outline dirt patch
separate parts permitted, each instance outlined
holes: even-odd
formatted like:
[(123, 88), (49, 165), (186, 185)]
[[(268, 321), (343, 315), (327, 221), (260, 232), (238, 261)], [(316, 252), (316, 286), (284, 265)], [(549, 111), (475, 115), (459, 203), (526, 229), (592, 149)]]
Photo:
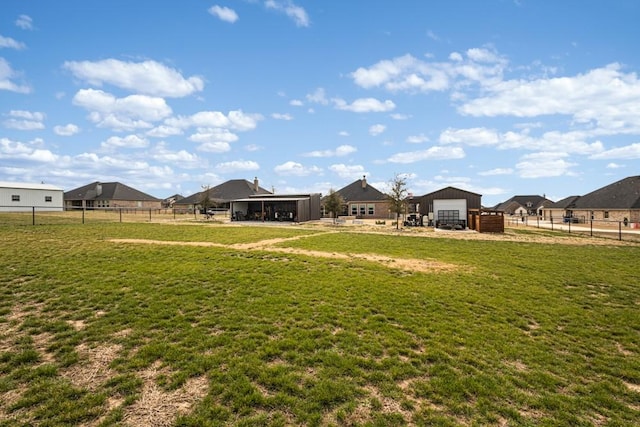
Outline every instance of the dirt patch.
[(208, 391), (209, 382), (205, 377), (189, 378), (182, 388), (167, 392), (159, 387), (156, 380), (159, 375), (166, 374), (160, 367), (160, 363), (156, 363), (139, 374), (144, 383), (141, 397), (132, 405), (126, 408), (123, 418), (125, 425), (134, 426), (151, 425), (159, 427), (174, 425), (176, 416), (182, 413), (187, 413), (195, 403), (204, 398)]
[(362, 260), (375, 263), (389, 268), (415, 272), (446, 272), (460, 269), (460, 266), (433, 260), (390, 257), (376, 254), (346, 253), (341, 253), (307, 250), (295, 248), (277, 247), (273, 245), (309, 236), (299, 236), (299, 237), (283, 239), (272, 239), (249, 243), (226, 245), (209, 242), (198, 242), (166, 241), (142, 239), (110, 239), (111, 242), (120, 243), (145, 244), (194, 246), (203, 247), (223, 247), (231, 249), (253, 251), (257, 250), (271, 252), (301, 255), (319, 258), (350, 260)]
[(76, 349), (80, 356), (85, 361), (71, 367), (63, 371), (61, 375), (69, 380), (74, 386), (91, 390), (95, 390), (116, 374), (108, 367), (116, 358), (118, 354), (123, 348), (119, 345), (107, 345), (90, 348), (85, 344), (80, 344)]

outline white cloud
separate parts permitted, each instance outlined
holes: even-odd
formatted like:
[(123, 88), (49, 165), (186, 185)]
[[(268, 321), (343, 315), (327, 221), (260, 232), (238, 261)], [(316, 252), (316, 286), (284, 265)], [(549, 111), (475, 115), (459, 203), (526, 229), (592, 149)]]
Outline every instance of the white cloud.
[(9, 48), (19, 50), (25, 49), (26, 45), (24, 43), (20, 42), (17, 41), (12, 38), (8, 37), (4, 37), (0, 34), (0, 48)]
[(349, 132), (345, 131), (342, 131), (338, 132), (338, 135), (343, 137), (347, 137), (350, 136)]
[(7, 138), (0, 138), (0, 159), (42, 163), (48, 163), (52, 164), (59, 160), (61, 157), (48, 150), (41, 148), (42, 144), (42, 139), (36, 139), (30, 142), (26, 143), (18, 141), (14, 141)]
[(277, 113), (273, 113), (272, 115), (271, 113), (271, 117), (277, 120), (283, 120), (288, 121), (293, 120), (293, 118), (290, 114), (284, 113), (286, 114)]
[(178, 165), (182, 168), (202, 168), (207, 166), (207, 162), (199, 157), (195, 154), (190, 153), (186, 150), (172, 151), (168, 149), (166, 143), (161, 142), (151, 151), (151, 155), (154, 160), (164, 163), (172, 163)]
[(406, 114), (392, 113), (394, 114), (390, 114), (390, 117), (395, 120), (407, 120), (411, 118), (413, 116)]
[(421, 134), (418, 135), (414, 135), (407, 137), (406, 142), (414, 144), (418, 144), (430, 141), (428, 137), (421, 133)]
[(374, 98), (365, 98), (357, 99), (350, 104), (339, 98), (332, 99), (336, 109), (360, 113), (373, 112), (386, 112), (395, 109), (396, 105), (390, 100), (386, 100), (382, 102)]
[(170, 126), (161, 125), (146, 132), (146, 135), (157, 138), (164, 138), (179, 135), (184, 132), (179, 128)]
[(19, 73), (13, 70), (8, 62), (4, 58), (0, 57), (0, 90), (7, 90), (13, 92), (27, 94), (31, 92), (31, 88), (27, 85), (21, 84), (16, 83), (14, 80), (19, 77)]
[(339, 157), (348, 155), (353, 153), (357, 151), (357, 148), (349, 145), (342, 145), (333, 150), (318, 150), (303, 154), (303, 156), (308, 157)]
[(226, 7), (215, 5), (208, 9), (209, 13), (223, 21), (231, 23), (235, 23), (238, 19), (238, 15), (234, 10)]
[(381, 124), (376, 124), (369, 127), (369, 134), (373, 136), (377, 136), (384, 132), (386, 130), (386, 126), (385, 126)]
[(266, 0), (265, 5), (268, 9), (272, 9), (284, 13), (295, 22), (296, 26), (301, 27), (307, 27), (311, 24), (307, 13), (304, 8), (296, 5), (290, 0), (276, 1), (278, 0)]
[(97, 86), (101, 86), (106, 83), (138, 93), (163, 97), (183, 97), (203, 90), (204, 82), (201, 77), (193, 76), (185, 79), (180, 72), (155, 61), (149, 60), (141, 62), (127, 62), (114, 59), (107, 59), (99, 61), (68, 61), (63, 64), (64, 68), (70, 71), (76, 78)]
[(460, 159), (465, 157), (465, 153), (463, 149), (459, 147), (434, 146), (424, 150), (399, 153), (392, 155), (388, 160), (389, 162), (394, 163), (408, 164), (426, 160), (439, 160)]
[(592, 70), (586, 73), (570, 77), (544, 78), (529, 81), (521, 80), (503, 81), (488, 88), (489, 96), (477, 98), (459, 107), (459, 112), (466, 115), (491, 117), (498, 116), (533, 117), (544, 115), (559, 114), (571, 116), (574, 122), (583, 124), (596, 123), (599, 127), (614, 132), (622, 132), (631, 127), (636, 133), (640, 127), (640, 106), (637, 101), (640, 96), (640, 82), (635, 73), (622, 73), (620, 64), (612, 64), (605, 67)]
[(219, 163), (214, 168), (217, 172), (222, 173), (231, 173), (247, 171), (251, 171), (261, 169), (258, 163), (254, 161), (241, 161), (234, 161)]
[(624, 165), (619, 164), (612, 162), (610, 164), (609, 162), (606, 166), (607, 169), (617, 169), (627, 167)]
[(361, 177), (367, 174), (363, 166), (359, 165), (332, 164), (329, 169), (341, 178), (350, 179), (356, 179)]
[(249, 144), (244, 147), (245, 150), (251, 152), (259, 151), (263, 148), (261, 146), (254, 144)]
[(33, 28), (33, 22), (32, 18), (27, 15), (24, 15), (24, 14), (19, 16), (15, 22), (16, 26), (24, 30), (32, 30)]
[(316, 166), (305, 166), (299, 163), (291, 161), (286, 162), (277, 166), (273, 169), (278, 175), (287, 176), (306, 176), (314, 174), (315, 175), (322, 173), (322, 169)]
[(183, 116), (173, 117), (164, 121), (166, 125), (182, 129), (191, 127), (208, 128), (226, 128), (241, 131), (246, 131), (254, 129), (257, 125), (258, 121), (262, 120), (263, 116), (259, 114), (248, 114), (244, 113), (240, 110), (235, 110), (229, 112), (226, 116), (222, 113), (217, 111), (205, 111), (196, 113), (190, 116)]
[(44, 113), (38, 112), (33, 112), (21, 110), (11, 110), (8, 114), (10, 118), (4, 121), (3, 124), (6, 128), (20, 130), (39, 130), (45, 128), (44, 121), (45, 117)]
[(467, 85), (472, 82), (483, 86), (490, 85), (502, 79), (502, 74), (508, 63), (493, 50), (484, 48), (476, 48), (466, 51), (466, 59), (462, 54), (452, 53), (449, 57), (450, 62), (429, 62), (418, 59), (409, 54), (388, 60), (382, 60), (368, 68), (362, 67), (350, 74), (356, 84), (364, 88), (383, 87), (390, 91), (425, 92), (446, 90), (458, 85)]
[(479, 146), (496, 145), (500, 140), (499, 136), (496, 131), (484, 128), (455, 129), (449, 128), (442, 132), (438, 141), (443, 144), (458, 143), (463, 143), (470, 146)]
[(307, 94), (305, 98), (306, 98), (308, 102), (315, 103), (323, 105), (327, 105), (329, 102), (326, 96), (326, 93), (324, 88), (317, 88), (313, 93)]
[(125, 137), (113, 136), (109, 138), (101, 143), (101, 147), (105, 149), (109, 150), (117, 148), (144, 148), (149, 145), (149, 141), (136, 135), (129, 135)]
[(62, 126), (63, 125), (58, 125), (53, 128), (54, 131), (57, 135), (62, 136), (72, 136), (78, 133), (80, 130), (78, 126), (74, 124), (69, 124)]
[(208, 152), (215, 153), (222, 153), (230, 151), (231, 147), (229, 143), (221, 141), (214, 142), (207, 142), (200, 144), (197, 148), (198, 151)]
[(479, 172), (478, 175), (483, 176), (490, 176), (505, 175), (509, 175), (513, 173), (513, 169), (511, 168), (494, 168), (496, 169), (486, 170), (488, 171)]
[(556, 177), (566, 175), (573, 175), (570, 168), (577, 164), (568, 162), (564, 159), (567, 155), (563, 153), (551, 152), (541, 152), (539, 153), (534, 153), (523, 156), (516, 166), (519, 172), (519, 176), (523, 178), (541, 178)]
[(122, 98), (117, 98), (111, 94), (100, 90), (88, 89), (82, 89), (77, 92), (73, 99), (73, 104), (84, 108), (90, 111), (89, 119), (101, 127), (111, 128), (119, 130), (132, 130), (140, 128), (152, 128), (151, 122), (158, 121), (170, 115), (172, 111), (163, 98), (153, 97), (142, 95), (132, 95)]
[(640, 159), (640, 143), (634, 143), (623, 147), (619, 147), (604, 151), (593, 155), (588, 158), (593, 159)]
[(239, 138), (237, 135), (231, 132), (227, 129), (217, 128), (200, 128), (198, 133), (192, 134), (188, 139), (195, 142), (205, 143), (224, 142), (229, 143), (237, 141)]
[(289, 105), (293, 106), (297, 106), (299, 107), (304, 105), (304, 104), (301, 100), (295, 99), (294, 99), (289, 102)]

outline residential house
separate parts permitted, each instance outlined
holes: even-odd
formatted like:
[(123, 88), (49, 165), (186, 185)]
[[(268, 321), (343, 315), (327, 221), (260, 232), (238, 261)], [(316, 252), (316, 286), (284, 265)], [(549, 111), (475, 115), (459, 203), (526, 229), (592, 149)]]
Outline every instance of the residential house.
[(84, 209), (103, 208), (134, 208), (157, 209), (161, 208), (162, 200), (128, 186), (119, 182), (93, 182), (93, 183), (68, 191), (64, 193), (64, 203), (65, 209), (76, 209), (80, 208)]
[(175, 210), (184, 210), (190, 212), (210, 208), (230, 210), (232, 201), (236, 200), (249, 198), (251, 196), (272, 194), (271, 192), (259, 186), (259, 182), (257, 176), (252, 183), (244, 179), (239, 179), (229, 180), (216, 186), (191, 195), (175, 202), (173, 206)]
[(29, 211), (35, 209), (39, 211), (63, 211), (63, 190), (52, 185), (44, 184), (40, 184), (9, 182), (0, 182), (0, 211), (10, 212)]
[(527, 216), (533, 216), (537, 215), (543, 218), (544, 212), (544, 208), (554, 203), (544, 196), (534, 195), (517, 195), (504, 202), (499, 204), (491, 209), (504, 212), (506, 215)]
[[(575, 207), (575, 203), (581, 196), (570, 196), (560, 200), (543, 208), (543, 212), (542, 219), (551, 221), (555, 222), (559, 222), (569, 218), (574, 218), (573, 214), (573, 210)], [(579, 218), (575, 217), (575, 222), (578, 222)]]
[[(383, 193), (371, 185), (367, 183), (366, 176), (348, 185), (336, 191), (342, 198), (344, 202), (342, 216), (349, 216), (361, 219), (386, 219), (395, 217), (390, 212), (387, 196)], [(323, 207), (324, 216), (330, 216)]]
[(570, 216), (579, 218), (585, 221), (594, 220), (604, 220), (625, 222), (627, 226), (636, 227), (640, 226), (640, 176), (631, 176), (618, 181), (593, 191), (578, 198), (572, 205), (570, 211)]

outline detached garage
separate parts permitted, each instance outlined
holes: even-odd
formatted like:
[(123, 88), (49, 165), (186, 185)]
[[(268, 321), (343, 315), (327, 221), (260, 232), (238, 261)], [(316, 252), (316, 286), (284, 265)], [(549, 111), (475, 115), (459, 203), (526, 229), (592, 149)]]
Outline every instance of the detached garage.
[(481, 209), (481, 195), (452, 187), (445, 188), (425, 195), (419, 198), (419, 203), (420, 213), (428, 218), (430, 226), (445, 228), (467, 228), (469, 210), (477, 209)]
[(250, 221), (275, 221), (304, 222), (320, 219), (320, 193), (312, 193), (314, 194), (286, 195), (280, 195), (268, 194), (254, 195), (247, 198), (234, 200), (230, 203), (232, 215), (232, 220), (237, 221), (249, 220)]
[(0, 211), (11, 212), (19, 212), (30, 211), (34, 209), (38, 211), (63, 211), (63, 190), (52, 185), (10, 182), (0, 182)]

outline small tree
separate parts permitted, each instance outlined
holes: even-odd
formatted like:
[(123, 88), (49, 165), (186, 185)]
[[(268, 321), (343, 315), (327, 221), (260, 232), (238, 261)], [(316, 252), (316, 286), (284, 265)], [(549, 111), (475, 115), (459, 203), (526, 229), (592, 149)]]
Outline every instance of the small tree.
[(208, 208), (211, 203), (210, 197), (209, 193), (210, 187), (209, 185), (202, 185), (203, 191), (200, 198), (200, 204), (202, 208), (204, 213), (206, 214)]
[(344, 201), (341, 195), (332, 189), (330, 189), (328, 194), (325, 199), (324, 206), (325, 204), (325, 210), (332, 214), (333, 222), (335, 223), (337, 216), (341, 212)]
[(399, 230), (399, 219), (401, 214), (405, 211), (407, 191), (406, 186), (406, 178), (400, 176), (397, 173), (390, 182), (390, 187), (389, 191), (386, 195), (390, 210), (396, 214), (396, 226)]

